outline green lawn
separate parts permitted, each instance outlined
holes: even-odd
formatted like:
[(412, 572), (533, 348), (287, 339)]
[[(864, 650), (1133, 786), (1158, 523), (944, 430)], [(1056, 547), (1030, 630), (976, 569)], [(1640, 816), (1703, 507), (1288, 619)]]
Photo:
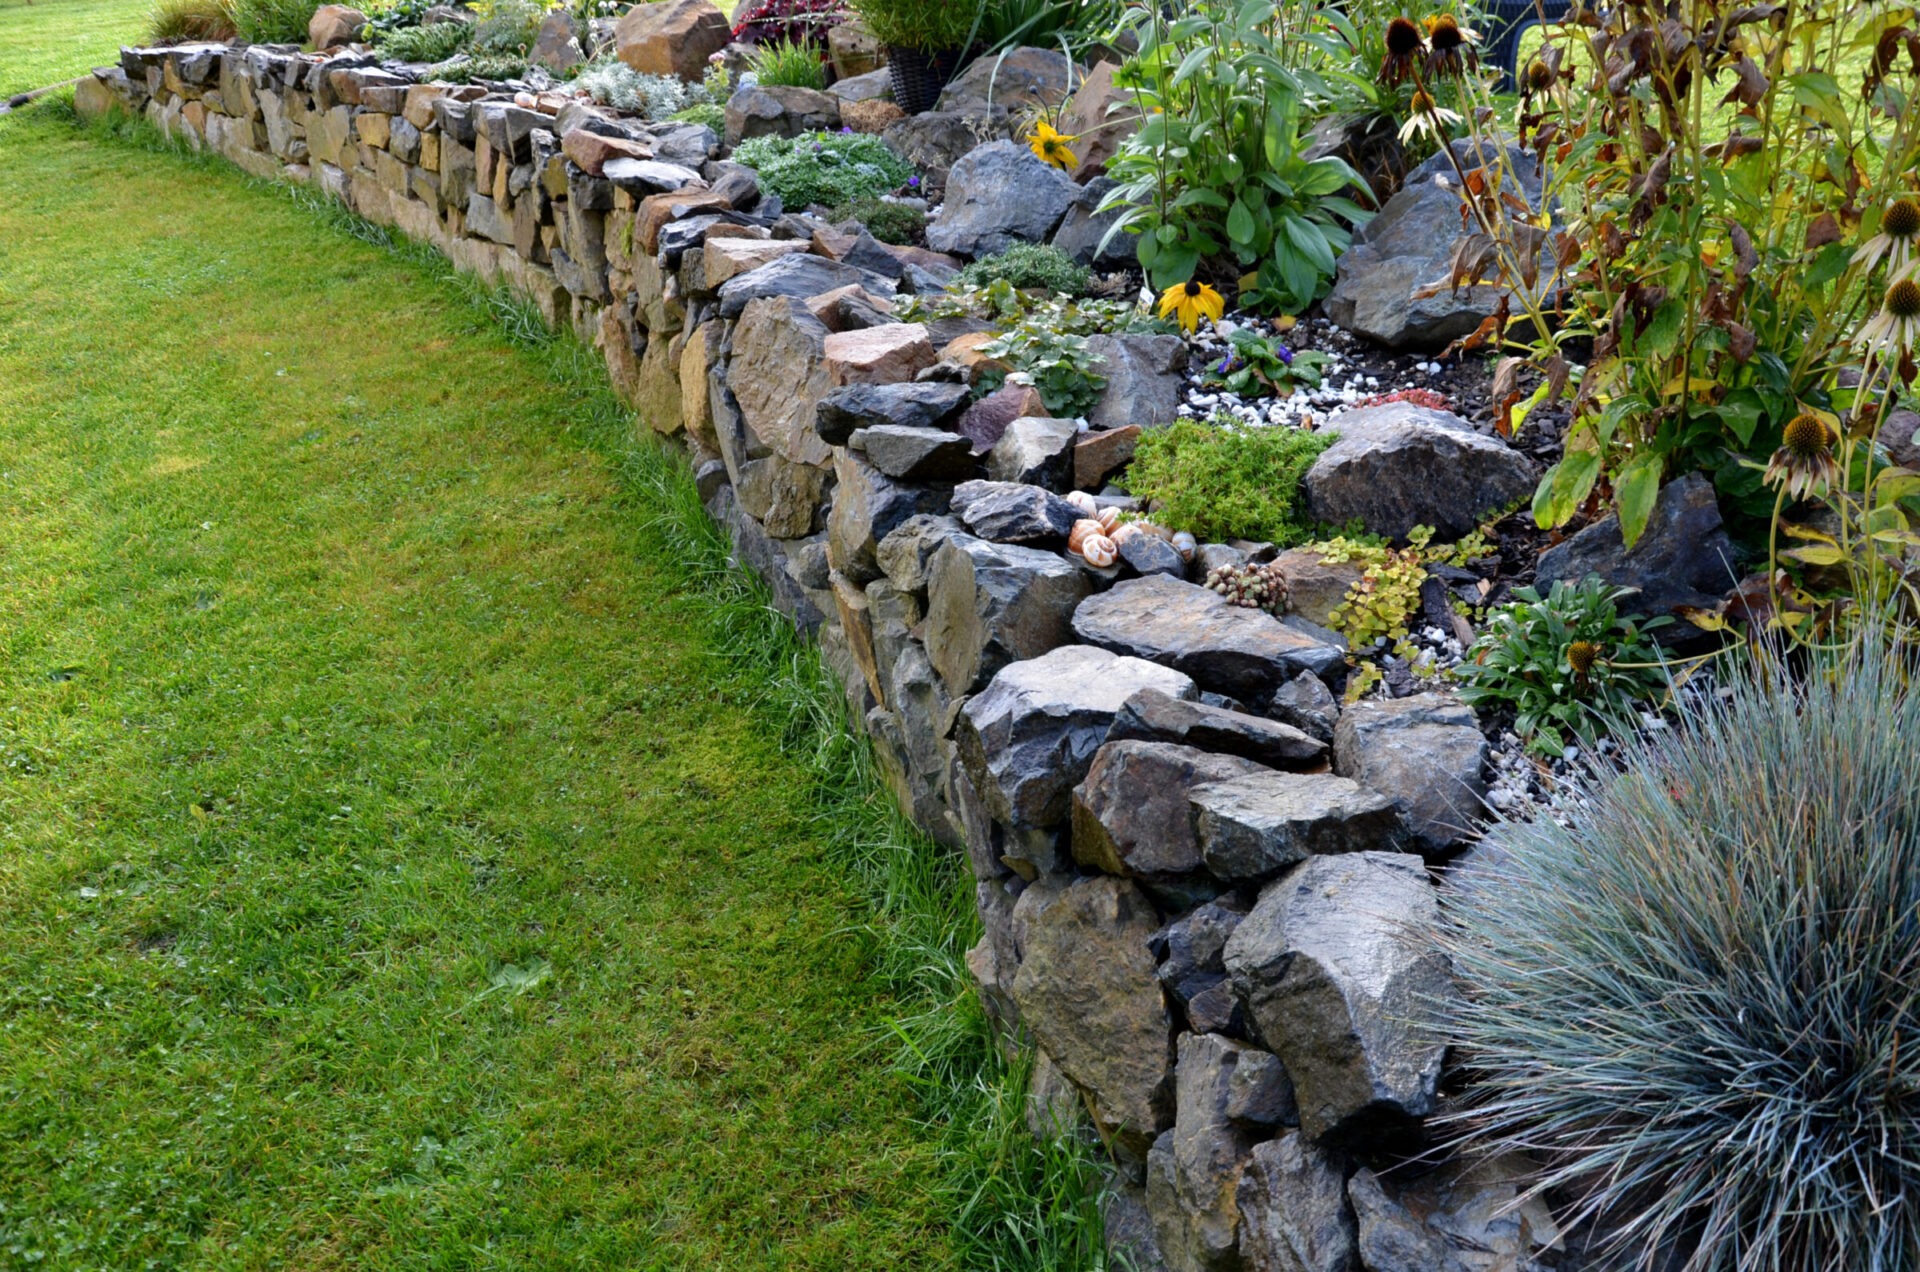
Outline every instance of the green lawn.
[(0, 785), (0, 1265), (58, 1268), (930, 1268), (950, 1263), (933, 1143), (880, 1038), (890, 1013), (846, 873), (830, 863), (803, 772), (739, 693), (721, 692), (711, 623), (649, 534), (615, 470), (625, 428), (591, 379), (554, 379), (542, 354), (513, 346), (445, 281), (224, 170), (83, 137), (58, 112), (31, 110), (0, 130)]
[(115, 63), (119, 46), (137, 41), (143, 36), (151, 0), (0, 0), (0, 98), (77, 77), (95, 66)]

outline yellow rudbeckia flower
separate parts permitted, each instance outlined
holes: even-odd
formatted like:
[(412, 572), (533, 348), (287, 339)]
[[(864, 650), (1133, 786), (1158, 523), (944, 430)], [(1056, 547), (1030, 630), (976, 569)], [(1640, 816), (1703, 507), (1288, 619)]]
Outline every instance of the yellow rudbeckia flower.
[(1224, 298), (1210, 285), (1195, 280), (1165, 288), (1161, 295), (1157, 314), (1162, 318), (1176, 317), (1183, 330), (1190, 332), (1196, 330), (1202, 317), (1215, 324), (1223, 318), (1225, 306)]
[(1040, 120), (1027, 138), (1033, 153), (1044, 162), (1066, 171), (1072, 170), (1079, 161), (1070, 147), (1078, 136), (1061, 134), (1049, 123)]

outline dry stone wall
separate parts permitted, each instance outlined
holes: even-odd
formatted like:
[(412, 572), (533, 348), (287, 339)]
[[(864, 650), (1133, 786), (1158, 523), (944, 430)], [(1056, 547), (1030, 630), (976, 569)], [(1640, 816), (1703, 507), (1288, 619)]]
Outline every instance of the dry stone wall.
[[(1127, 499), (1090, 493), (1125, 457), (1141, 422), (1125, 394), (1107, 396), (1102, 432), (1047, 418), (1015, 388), (973, 401), (969, 330), (894, 321), (889, 298), (943, 282), (955, 260), (848, 236), (762, 204), (752, 173), (726, 161), (709, 129), (623, 120), (578, 102), (423, 82), (352, 51), (329, 57), (262, 45), (131, 49), (78, 86), (84, 114), (122, 108), (257, 175), (308, 184), (522, 295), (603, 352), (611, 379), (649, 427), (686, 445), (707, 507), (792, 621), (818, 637), (903, 809), (971, 863), (985, 936), (968, 956), (983, 1000), (1005, 1034), (1038, 1045), (1033, 1117), (1091, 1122), (1115, 1160), (1109, 1234), (1144, 1269), (1270, 1272), (1438, 1272), (1571, 1267), (1561, 1236), (1538, 1201), (1519, 1206), (1524, 1162), (1408, 1164), (1445, 1101), (1447, 968), (1429, 936), (1440, 903), (1435, 868), (1460, 850), (1479, 808), (1484, 745), (1470, 710), (1431, 695), (1341, 711), (1334, 694), (1346, 666), (1338, 638), (1314, 623), (1236, 607), (1191, 581), (1200, 565), (1240, 558), (1223, 544), (1188, 552), (1144, 533), (1107, 569), (1064, 551), (1077, 520)], [(967, 249), (1015, 234), (1045, 235), (1078, 195), (1055, 173), (1021, 229), (963, 199), (942, 240)], [(1184, 356), (1176, 340), (1114, 340), (1115, 378), (1136, 362), (1144, 395), (1154, 367)], [(1019, 166), (1019, 150), (1001, 141), (955, 164), (950, 192), (991, 166)]]

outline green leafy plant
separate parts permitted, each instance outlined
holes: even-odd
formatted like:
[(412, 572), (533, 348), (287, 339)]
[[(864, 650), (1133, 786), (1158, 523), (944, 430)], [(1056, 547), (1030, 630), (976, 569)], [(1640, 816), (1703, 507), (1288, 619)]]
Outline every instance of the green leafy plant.
[(391, 4), (368, 8), (369, 18), (366, 29), (366, 37), (372, 42), (377, 42), (382, 35), (395, 31), (424, 24), (428, 10), (434, 6), (437, 0), (395, 0)]
[(1308, 158), (1303, 133), (1322, 79), (1299, 63), (1311, 52), (1334, 53), (1343, 47), (1319, 26), (1313, 5), (1236, 5), (1224, 1), (1200, 4), (1169, 21), (1157, 5), (1138, 9), (1133, 30), (1141, 48), (1116, 79), (1132, 90), (1145, 122), (1121, 147), (1108, 167), (1117, 184), (1101, 205), (1120, 214), (1112, 231), (1137, 234), (1139, 261), (1156, 291), (1200, 277), (1224, 285), (1242, 280), (1241, 305), (1297, 312), (1325, 293), (1353, 228), (1369, 216), (1346, 192), (1367, 187), (1353, 167), (1336, 157)]
[(753, 67), (758, 83), (764, 86), (785, 86), (824, 90), (826, 86), (825, 70), (819, 48), (812, 44), (782, 38), (759, 46), (753, 54)]
[(1131, 302), (1068, 298), (1019, 289), (1006, 279), (997, 279), (983, 286), (969, 286), (957, 280), (946, 289), (930, 296), (902, 296), (895, 303), (895, 312), (908, 322), (957, 317), (983, 318), (1001, 327), (1034, 315), (1054, 324), (1056, 330), (1079, 335), (1136, 333), (1157, 334), (1173, 331), (1172, 325)]
[(735, 161), (757, 169), (761, 190), (776, 195), (790, 209), (820, 204), (832, 207), (861, 198), (876, 197), (902, 186), (913, 174), (912, 167), (892, 152), (877, 136), (819, 132), (793, 138), (763, 137), (745, 141), (732, 152)]
[(914, 50), (926, 54), (939, 54), (958, 51), (979, 32), (987, 0), (974, 3), (949, 3), (944, 0), (857, 0), (852, 6), (872, 34), (884, 46)]
[[(1540, 199), (1513, 199), (1517, 185), (1487, 165), (1469, 209), (1477, 224), (1478, 244), (1457, 258), (1449, 285), (1497, 278), (1525, 293), (1542, 251), (1560, 262), (1568, 290), (1548, 323), (1541, 298), (1528, 300), (1523, 334), (1507, 340), (1496, 324), (1485, 336), (1541, 371), (1541, 386), (1522, 402), (1510, 373), (1502, 375), (1503, 416), (1516, 424), (1540, 404), (1571, 393), (1573, 414), (1564, 457), (1541, 482), (1533, 510), (1542, 526), (1561, 526), (1586, 508), (1612, 504), (1629, 545), (1643, 532), (1663, 480), (1691, 469), (1710, 470), (1730, 511), (1761, 521), (1771, 501), (1756, 467), (1802, 410), (1841, 403), (1840, 374), (1856, 363), (1859, 319), (1879, 312), (1920, 225), (1910, 183), (1920, 152), (1920, 121), (1911, 107), (1920, 69), (1903, 50), (1915, 38), (1913, 6), (1822, 2), (1782, 5), (1703, 0), (1676, 7), (1650, 0), (1625, 0), (1548, 27), (1543, 54), (1528, 68), (1519, 121), (1522, 136), (1551, 162), (1554, 178)], [(1570, 342), (1592, 345), (1578, 375), (1564, 351)], [(1465, 111), (1484, 141), (1493, 117)]]
[(1076, 264), (1064, 251), (1051, 245), (1032, 243), (1017, 243), (999, 253), (974, 261), (962, 269), (956, 281), (961, 286), (982, 287), (1003, 279), (1016, 289), (1032, 289), (1069, 297), (1082, 295), (1090, 280), (1090, 271)]
[(896, 245), (906, 245), (918, 242), (924, 231), (927, 215), (919, 208), (877, 197), (868, 197), (843, 203), (833, 210), (831, 217), (834, 222), (857, 221), (878, 241)]
[(536, 0), (491, 0), (480, 9), (482, 15), (473, 32), (472, 47), (477, 55), (500, 57), (525, 57), (536, 41), (545, 10)]
[(1689, 1272), (1820, 1272), (1833, 1267), (1907, 1269), (1920, 1245), (1920, 1208), (1884, 1202), (1920, 1191), (1920, 1022), (1914, 977), (1920, 922), (1920, 786), (1913, 781), (1920, 716), (1908, 655), (1876, 640), (1787, 662), (1769, 655), (1731, 666), (1720, 692), (1682, 707), (1676, 727), (1658, 739), (1624, 738), (1618, 766), (1595, 771), (1563, 813), (1493, 826), (1487, 865), (1469, 871), (1449, 904), (1448, 950), (1460, 990), (1452, 1038), (1477, 1075), (1461, 1127), (1475, 1152), (1522, 1148), (1542, 1166), (1535, 1182), (1570, 1196), (1565, 1222), (1595, 1219), (1618, 1239), (1616, 1267), (1661, 1265)]
[(718, 133), (723, 132), (725, 127), (725, 108), (717, 103), (709, 102), (696, 104), (675, 112), (670, 117), (674, 122), (691, 123), (707, 127)]
[(1484, 535), (1477, 531), (1452, 544), (1432, 545), (1433, 527), (1416, 526), (1409, 532), (1407, 546), (1397, 548), (1374, 536), (1350, 534), (1307, 545), (1327, 563), (1356, 562), (1363, 566), (1361, 578), (1352, 585), (1342, 603), (1329, 614), (1329, 623), (1358, 650), (1383, 639), (1397, 641), (1406, 637), (1410, 621), (1420, 608), (1420, 592), (1431, 564), (1461, 565), (1490, 551)]
[(524, 58), (515, 56), (470, 54), (461, 56), (433, 68), (434, 79), (450, 83), (470, 83), (478, 81), (507, 81), (523, 78), (530, 68)]
[(640, 73), (614, 58), (593, 62), (576, 77), (573, 84), (599, 104), (642, 115), (653, 121), (666, 120), (693, 106), (713, 104), (713, 99), (704, 86), (689, 84), (676, 76)]
[(148, 36), (155, 43), (228, 40), (238, 34), (227, 0), (157, 0), (148, 20)]
[(233, 25), (240, 38), (250, 43), (305, 43), (308, 38), (310, 22), (317, 7), (315, 0), (230, 0)]
[(1092, 409), (1107, 381), (1096, 369), (1099, 358), (1088, 350), (1086, 336), (1061, 331), (1041, 317), (1021, 320), (978, 349), (981, 354), (1005, 364), (1007, 371), (988, 371), (980, 385), (989, 391), (1005, 381), (1030, 384), (1039, 392), (1050, 414), (1059, 418), (1077, 418)]
[(1283, 343), (1241, 328), (1233, 331), (1228, 338), (1231, 351), (1205, 371), (1206, 382), (1242, 397), (1287, 396), (1297, 387), (1318, 387), (1322, 382), (1322, 368), (1329, 360), (1327, 354), (1309, 350), (1296, 352)]
[(473, 36), (472, 26), (461, 22), (445, 22), (399, 28), (380, 35), (375, 42), (382, 55), (405, 62), (436, 64), (448, 60), (466, 48)]
[(1202, 540), (1252, 539), (1290, 546), (1308, 539), (1310, 531), (1301, 506), (1298, 486), (1315, 459), (1335, 440), (1335, 435), (1288, 428), (1248, 429), (1233, 427), (1231, 423), (1185, 420), (1143, 432), (1125, 482), (1130, 492), (1154, 505), (1156, 520), (1188, 530)]
[(1535, 588), (1515, 589), (1516, 602), (1493, 611), (1467, 657), (1455, 670), (1462, 699), (1475, 706), (1510, 706), (1516, 713), (1514, 729), (1532, 751), (1553, 755), (1562, 754), (1569, 734), (1589, 742), (1602, 731), (1633, 723), (1636, 705), (1662, 697), (1670, 685), (1658, 649), (1645, 634), (1673, 621), (1665, 617), (1637, 620), (1619, 614), (1619, 604), (1634, 594), (1632, 589), (1617, 589), (1592, 576), (1577, 585), (1559, 579), (1544, 599)]

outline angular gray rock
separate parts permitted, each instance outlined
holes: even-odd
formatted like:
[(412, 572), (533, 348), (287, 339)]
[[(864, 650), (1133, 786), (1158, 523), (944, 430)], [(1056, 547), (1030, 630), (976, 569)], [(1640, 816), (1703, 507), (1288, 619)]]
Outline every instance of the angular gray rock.
[(834, 568), (862, 587), (880, 575), (876, 552), (880, 541), (901, 524), (917, 514), (936, 514), (943, 511), (944, 498), (937, 489), (897, 483), (858, 456), (844, 450), (834, 453), (836, 482), (833, 506), (828, 519), (829, 558)]
[(1357, 1255), (1357, 1224), (1348, 1203), (1344, 1172), (1340, 1161), (1309, 1143), (1303, 1134), (1296, 1131), (1254, 1147), (1236, 1190), (1242, 1222), (1241, 1250), (1244, 1272), (1352, 1272)]
[(1024, 930), (1022, 963), (1011, 988), (1022, 1019), (1060, 1070), (1088, 1095), (1094, 1119), (1121, 1144), (1143, 1153), (1156, 1135), (1172, 1122), (1172, 1023), (1157, 983), (1148, 942), (1159, 922), (1151, 904), (1135, 885), (1120, 879), (1097, 877), (1078, 880), (1058, 892), (1029, 887), (1016, 906), (1016, 932)]
[(563, 10), (550, 13), (542, 21), (529, 59), (557, 74), (563, 74), (585, 61), (585, 54), (575, 33), (572, 15)]
[(1054, 553), (954, 534), (946, 537), (931, 557), (926, 568), (928, 607), (925, 641), (930, 659), (950, 694), (971, 694), (1007, 664), (1037, 657), (1072, 641), (1071, 614), (1091, 588), (1083, 572)]
[(1479, 1272), (1483, 1269), (1533, 1269), (1553, 1266), (1555, 1253), (1563, 1249), (1562, 1232), (1545, 1201), (1537, 1197), (1518, 1201), (1531, 1182), (1532, 1164), (1522, 1156), (1511, 1154), (1486, 1160), (1453, 1162), (1417, 1179), (1384, 1178), (1365, 1168), (1357, 1172), (1346, 1187), (1357, 1222), (1358, 1251), (1369, 1272)]
[(1291, 1081), (1278, 1057), (1268, 1052), (1250, 1048), (1242, 1053), (1230, 1080), (1226, 1113), (1234, 1122), (1257, 1127), (1273, 1127), (1297, 1122), (1297, 1110)]
[(1096, 210), (1116, 182), (1103, 174), (1089, 181), (1077, 191), (1051, 243), (1080, 264), (1111, 271), (1136, 265), (1138, 235), (1122, 232), (1107, 237), (1109, 229), (1121, 216), (1120, 209), (1103, 214)]
[(940, 214), (926, 226), (927, 243), (933, 250), (978, 257), (996, 253), (1017, 242), (1045, 242), (1062, 218), (1077, 189), (1065, 174), (1038, 159), (1027, 147), (1010, 140), (998, 140), (973, 150), (953, 164), (947, 179), (945, 199)]
[(964, 534), (964, 528), (957, 519), (949, 516), (921, 514), (913, 516), (890, 531), (880, 542), (876, 550), (877, 563), (894, 587), (907, 594), (924, 594), (928, 586), (928, 569), (932, 556), (948, 538)]
[(746, 85), (735, 91), (725, 105), (726, 145), (733, 147), (743, 140), (766, 136), (795, 137), (803, 133), (837, 129), (840, 124), (840, 100), (825, 92), (798, 86)]
[(1159, 962), (1156, 975), (1171, 998), (1184, 1009), (1193, 998), (1223, 985), (1226, 979), (1223, 957), (1226, 941), (1246, 915), (1246, 903), (1230, 894), (1198, 907), (1168, 925), (1155, 936), (1151, 946)]
[(976, 480), (960, 484), (953, 490), (951, 508), (976, 535), (1000, 543), (1025, 543), (1064, 538), (1080, 515), (1066, 500), (1040, 487), (1018, 483)]
[(1152, 879), (1184, 875), (1200, 869), (1202, 861), (1188, 805), (1188, 792), (1196, 786), (1271, 771), (1247, 760), (1164, 742), (1111, 739), (1097, 751), (1086, 777), (1073, 794), (1073, 855), (1080, 864), (1116, 875)]
[(1457, 415), (1404, 402), (1345, 412), (1329, 426), (1340, 438), (1315, 460), (1302, 485), (1313, 518), (1337, 526), (1358, 520), (1369, 531), (1401, 541), (1417, 525), (1433, 526), (1440, 540), (1450, 541), (1469, 533), (1488, 515), (1532, 494), (1537, 480), (1530, 460), (1497, 438), (1479, 433)]
[[(1740, 561), (1723, 525), (1710, 479), (1693, 472), (1668, 484), (1660, 492), (1644, 532), (1631, 550), (1625, 548), (1617, 517), (1611, 513), (1543, 553), (1536, 566), (1536, 586), (1545, 594), (1557, 580), (1577, 583), (1592, 574), (1615, 586), (1639, 588), (1639, 595), (1622, 601), (1622, 610), (1658, 617), (1672, 614), (1676, 607), (1712, 608), (1741, 578)], [(1690, 636), (1696, 631), (1685, 620), (1655, 632), (1656, 637)]]
[(1120, 560), (1131, 573), (1142, 576), (1161, 575), (1177, 579), (1184, 578), (1186, 567), (1184, 560), (1168, 541), (1147, 533), (1128, 535), (1120, 543), (1118, 549)]
[(1146, 689), (1130, 699), (1115, 722), (1111, 737), (1178, 743), (1204, 750), (1234, 755), (1272, 767), (1288, 768), (1312, 766), (1325, 756), (1326, 744), (1285, 723), (1198, 702), (1183, 701)]
[(1486, 745), (1471, 707), (1435, 693), (1404, 698), (1363, 700), (1344, 709), (1335, 730), (1335, 771), (1391, 799), (1403, 816), (1412, 848), (1428, 855), (1444, 853), (1472, 833), (1484, 813)]
[(672, 193), (702, 184), (697, 172), (684, 166), (655, 159), (619, 157), (605, 160), (601, 174), (616, 187), (639, 199), (655, 194)]
[(983, 806), (997, 821), (1014, 826), (1045, 827), (1066, 823), (1071, 811), (1071, 796), (1126, 700), (1141, 688), (1157, 688), (1179, 699), (1195, 698), (1198, 691), (1189, 677), (1156, 665), (1085, 646), (1069, 645), (1001, 669), (983, 692), (971, 698), (961, 710), (955, 733), (956, 748)]
[(1161, 1257), (1145, 1201), (1144, 1188), (1119, 1171), (1111, 1171), (1107, 1180), (1107, 1187), (1100, 1203), (1104, 1244), (1113, 1266), (1126, 1272), (1168, 1272), (1167, 1266)]
[(1015, 111), (1032, 106), (1057, 107), (1072, 93), (1078, 76), (1078, 67), (1056, 48), (1016, 47), (997, 54), (980, 57), (944, 88), (935, 107), (942, 111), (982, 110), (990, 105)]
[(1261, 882), (1309, 857), (1364, 851), (1397, 851), (1402, 845), (1401, 819), (1392, 799), (1348, 779), (1328, 774), (1265, 772), (1192, 787), (1188, 793), (1194, 839), (1208, 871), (1227, 883)]
[(1189, 363), (1187, 345), (1179, 336), (1146, 334), (1100, 335), (1088, 337), (1087, 352), (1096, 361), (1095, 370), (1107, 380), (1086, 419), (1093, 430), (1120, 428), (1131, 424), (1146, 425), (1173, 423), (1183, 398), (1184, 374)]
[(1258, 1135), (1235, 1123), (1227, 1114), (1232, 1082), (1242, 1056), (1254, 1051), (1245, 1044), (1215, 1035), (1186, 1033), (1177, 1040), (1176, 1111), (1173, 1127), (1156, 1142), (1148, 1158), (1148, 1206), (1155, 1219), (1159, 1248), (1172, 1272), (1237, 1272), (1240, 1219), (1236, 1194), (1241, 1173)]
[(897, 291), (892, 280), (827, 258), (804, 253), (797, 253), (780, 257), (728, 280), (719, 289), (719, 316), (734, 319), (751, 300), (775, 296), (787, 296), (805, 299), (851, 284), (858, 284), (876, 296), (891, 298)]
[(1066, 488), (1071, 466), (1071, 451), (1079, 429), (1074, 421), (1041, 417), (1022, 417), (1012, 421), (988, 454), (986, 464), (988, 477), (995, 481), (1029, 484), (1056, 491)]
[(1125, 581), (1083, 603), (1074, 616), (1074, 631), (1084, 641), (1115, 652), (1148, 659), (1187, 673), (1204, 687), (1245, 701), (1262, 699), (1301, 671), (1327, 675), (1345, 663), (1341, 650), (1288, 627), (1262, 611), (1233, 606), (1216, 592), (1163, 575)]
[[(1408, 175), (1401, 189), (1368, 224), (1355, 233), (1353, 244), (1341, 258), (1334, 286), (1323, 305), (1328, 316), (1339, 325), (1393, 348), (1436, 347), (1473, 331), (1494, 312), (1504, 291), (1490, 272), (1489, 283), (1453, 292), (1448, 286), (1455, 247), (1463, 233), (1460, 195), (1435, 183), (1440, 176), (1458, 184), (1447, 156), (1436, 154)], [(1509, 147), (1507, 170), (1516, 173), (1529, 200), (1537, 207), (1541, 181), (1538, 161), (1518, 147)], [(1468, 170), (1478, 165), (1471, 140), (1456, 141), (1453, 148)], [(1543, 250), (1539, 276), (1544, 282), (1552, 277), (1553, 265)], [(1415, 299), (1415, 292), (1440, 283), (1436, 295)], [(1511, 306), (1517, 316), (1524, 311), (1517, 300)]]
[(1274, 720), (1290, 726), (1325, 744), (1332, 744), (1340, 710), (1339, 704), (1323, 680), (1313, 675), (1302, 673), (1276, 690), (1265, 709)]
[(1433, 1109), (1445, 1047), (1435, 1016), (1452, 989), (1446, 960), (1433, 943), (1432, 929), (1438, 920), (1437, 900), (1420, 858), (1404, 854), (1367, 852), (1311, 858), (1265, 888), (1257, 905), (1227, 941), (1223, 964), (1257, 1034), (1280, 1057), (1293, 1082), (1302, 1130), (1315, 1142), (1334, 1146), (1393, 1137), (1411, 1130)]
[(864, 452), (870, 462), (883, 473), (898, 480), (924, 482), (950, 482), (968, 479), (977, 469), (978, 463), (969, 440), (945, 430), (887, 424), (858, 430), (849, 443)]
[(910, 382), (879, 385), (857, 384), (836, 389), (818, 404), (815, 427), (820, 437), (830, 445), (846, 445), (856, 429), (890, 425), (913, 428), (939, 428), (954, 421), (972, 399), (966, 385), (931, 382)]

